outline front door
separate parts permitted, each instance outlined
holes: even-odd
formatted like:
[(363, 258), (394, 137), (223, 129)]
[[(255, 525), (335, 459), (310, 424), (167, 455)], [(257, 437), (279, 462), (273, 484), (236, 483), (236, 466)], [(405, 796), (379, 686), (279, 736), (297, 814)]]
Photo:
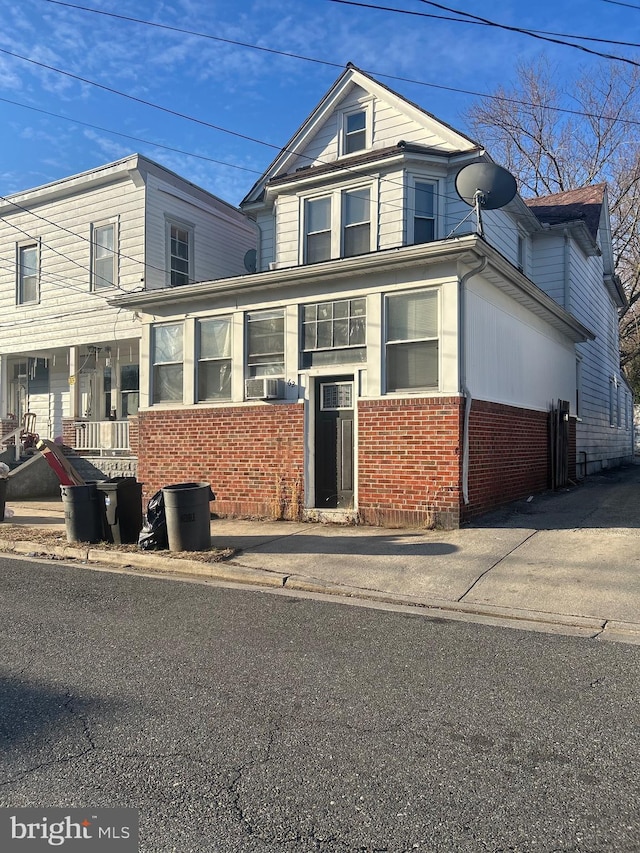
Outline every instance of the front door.
[(316, 380), (315, 408), (315, 508), (352, 508), (354, 495), (354, 384), (353, 377), (340, 376), (323, 378)]

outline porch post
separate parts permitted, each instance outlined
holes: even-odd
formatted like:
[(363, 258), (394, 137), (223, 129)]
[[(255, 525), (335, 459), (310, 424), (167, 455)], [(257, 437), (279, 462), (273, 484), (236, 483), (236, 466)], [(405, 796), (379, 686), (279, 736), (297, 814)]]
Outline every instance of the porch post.
[(78, 363), (78, 347), (72, 345), (69, 349), (69, 414), (72, 419), (78, 419), (79, 381), (80, 377), (77, 373)]

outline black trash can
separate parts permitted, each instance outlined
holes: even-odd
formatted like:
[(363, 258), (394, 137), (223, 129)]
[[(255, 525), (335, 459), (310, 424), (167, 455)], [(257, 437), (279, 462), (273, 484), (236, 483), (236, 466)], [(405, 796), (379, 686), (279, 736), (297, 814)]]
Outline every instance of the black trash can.
[(176, 484), (162, 488), (166, 516), (169, 551), (198, 551), (207, 550), (211, 547), (210, 516), (209, 502), (216, 498), (207, 482)]
[(66, 533), (68, 543), (81, 542), (96, 543), (104, 540), (105, 519), (104, 514), (104, 502), (102, 494), (98, 491), (96, 482), (83, 485), (60, 485), (64, 509)]
[(107, 541), (117, 544), (130, 544), (137, 543), (139, 534), (143, 524), (142, 513), (142, 484), (137, 481), (135, 477), (116, 477), (106, 481), (97, 482), (97, 489), (103, 494), (105, 508)]
[(0, 523), (4, 521), (5, 510), (6, 496), (8, 480), (4, 477), (0, 477)]

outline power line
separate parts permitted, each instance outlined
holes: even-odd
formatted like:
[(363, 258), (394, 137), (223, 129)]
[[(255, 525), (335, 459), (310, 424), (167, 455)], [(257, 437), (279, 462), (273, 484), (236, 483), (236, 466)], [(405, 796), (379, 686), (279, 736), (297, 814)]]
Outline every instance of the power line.
[[(543, 31), (537, 31), (506, 25), (435, 3), (430, 0), (420, 0), (424, 3), (449, 12), (470, 18), (472, 20), (463, 20), (459, 18), (442, 18), (446, 20), (459, 23), (469, 23), (497, 28), (525, 35), (544, 41), (579, 50), (591, 55), (640, 67), (640, 63), (626, 57), (604, 53), (584, 46), (542, 34)], [(441, 20), (441, 16), (436, 16), (426, 13), (400, 9), (351, 0), (328, 0), (332, 2), (344, 5), (391, 12), (398, 14), (405, 14), (431, 18), (436, 17)], [(584, 38), (579, 36), (566, 36), (570, 38)], [(613, 44), (623, 44), (617, 42)]]
[(600, 0), (603, 2), (611, 3), (610, 4), (633, 9), (640, 10), (640, 6), (624, 2), (620, 2), (620, 0)]

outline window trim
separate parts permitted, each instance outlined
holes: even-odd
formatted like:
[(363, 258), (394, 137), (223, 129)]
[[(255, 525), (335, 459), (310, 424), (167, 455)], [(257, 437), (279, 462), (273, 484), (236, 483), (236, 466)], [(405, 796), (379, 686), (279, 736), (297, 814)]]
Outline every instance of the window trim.
[[(330, 257), (322, 260), (337, 260), (345, 257), (344, 252), (344, 242), (346, 195), (363, 190), (369, 192), (369, 247), (367, 252), (375, 251), (377, 244), (377, 234), (376, 229), (378, 205), (378, 195), (376, 182), (369, 178), (364, 181), (360, 180), (328, 190), (324, 189), (301, 196), (299, 200), (299, 264), (322, 263), (323, 261), (310, 262), (308, 258), (307, 245), (307, 203), (325, 198), (329, 198), (331, 202), (331, 224)], [(356, 257), (359, 255), (352, 255), (348, 257)]]
[(417, 217), (416, 198), (416, 184), (429, 184), (433, 186), (433, 212), (434, 233), (433, 242), (442, 239), (442, 221), (440, 200), (443, 192), (441, 179), (431, 174), (411, 173), (409, 177), (409, 190), (407, 196), (407, 209), (406, 213), (407, 231), (407, 245), (423, 245), (415, 242), (415, 221)]
[[(118, 218), (109, 220), (98, 221), (91, 224), (90, 266), (91, 274), (91, 290), (94, 292), (111, 288), (117, 288), (119, 285), (119, 237)], [(113, 229), (113, 248), (112, 252), (113, 282), (106, 284), (97, 284), (97, 254), (96, 231), (109, 227)]]
[[(373, 98), (367, 98), (356, 104), (351, 105), (342, 110), (339, 114), (338, 123), (338, 157), (353, 157), (358, 155), (371, 149), (373, 142)], [(347, 133), (348, 117), (364, 112), (365, 118), (365, 146), (354, 151), (347, 152)]]
[[(194, 249), (195, 243), (195, 225), (192, 223), (173, 216), (165, 215), (166, 270), (166, 284), (170, 287), (178, 287), (187, 285), (195, 281)], [(188, 236), (188, 252), (187, 263), (188, 269), (186, 275), (188, 281), (174, 284), (172, 282), (172, 258), (174, 257), (171, 250), (171, 233), (172, 227), (186, 231)]]
[[(152, 405), (180, 405), (184, 403), (186, 347), (185, 323), (181, 321), (171, 321), (167, 322), (155, 323), (151, 327), (150, 354), (150, 363), (152, 383), (151, 384), (151, 401)], [(182, 330), (182, 357), (181, 361), (157, 361), (155, 349), (156, 347), (156, 333), (158, 329), (170, 326), (180, 327)], [(182, 396), (174, 399), (156, 399), (157, 390), (156, 375), (156, 366), (181, 365), (182, 369)]]
[[(384, 297), (384, 311), (383, 316), (384, 320), (383, 341), (384, 359), (383, 394), (388, 395), (399, 395), (404, 396), (417, 394), (434, 393), (440, 392), (442, 383), (442, 365), (441, 361), (442, 355), (442, 296), (440, 287), (424, 287), (419, 289), (385, 292)], [(388, 384), (389, 380), (388, 357), (389, 347), (413, 343), (427, 343), (433, 341), (437, 342), (437, 381), (435, 385), (425, 385), (418, 387), (405, 387), (394, 389), (389, 389)], [(389, 301), (394, 298), (432, 292), (436, 299), (436, 312), (437, 332), (436, 336), (432, 336), (420, 338), (410, 338), (389, 340)]]
[[(17, 306), (26, 306), (39, 304), (41, 300), (41, 237), (35, 240), (21, 241), (16, 244), (16, 285), (15, 298)], [(23, 264), (22, 259), (22, 253), (30, 249), (35, 249), (36, 255), (35, 289), (36, 295), (34, 299), (26, 300), (22, 298), (24, 277), (22, 271)]]
[[(217, 402), (228, 402), (232, 400), (233, 392), (232, 386), (233, 382), (233, 314), (224, 314), (223, 315), (201, 316), (196, 319), (196, 334), (195, 338), (196, 354), (196, 380), (195, 384), (196, 402), (200, 404), (209, 404)], [(201, 399), (200, 394), (200, 379), (201, 363), (228, 362), (229, 366), (229, 390), (228, 395)], [(228, 324), (229, 346), (229, 356), (202, 357), (201, 332), (202, 324), (212, 322), (219, 322), (224, 321)]]

